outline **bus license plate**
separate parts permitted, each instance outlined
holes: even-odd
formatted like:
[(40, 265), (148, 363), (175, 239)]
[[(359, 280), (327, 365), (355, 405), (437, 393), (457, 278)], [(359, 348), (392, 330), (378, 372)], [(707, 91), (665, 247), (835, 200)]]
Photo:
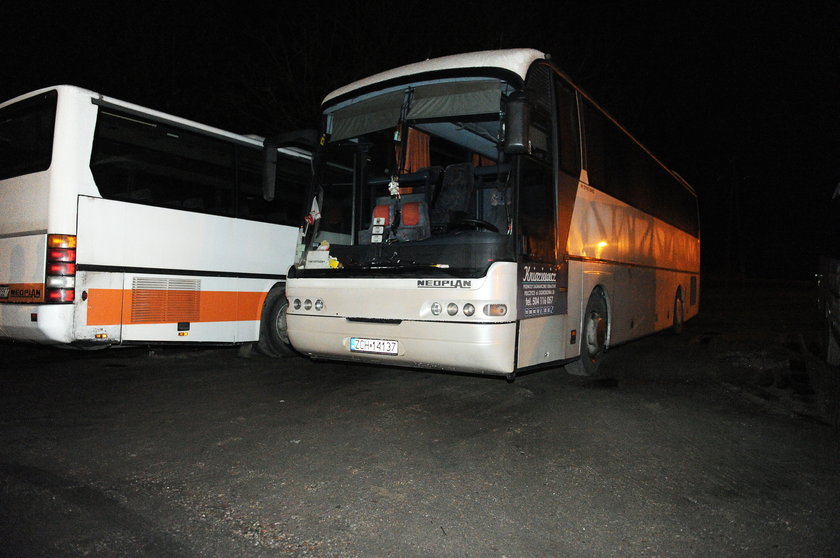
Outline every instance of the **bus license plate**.
[(361, 352), (381, 354), (394, 355), (398, 354), (399, 345), (397, 341), (381, 339), (359, 338), (350, 338), (350, 352)]

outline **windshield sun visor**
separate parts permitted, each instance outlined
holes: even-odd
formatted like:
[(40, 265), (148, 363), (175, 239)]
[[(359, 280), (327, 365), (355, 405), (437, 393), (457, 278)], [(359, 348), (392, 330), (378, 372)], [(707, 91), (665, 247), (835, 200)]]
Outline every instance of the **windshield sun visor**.
[[(477, 80), (434, 83), (414, 87), (411, 97), (411, 103), (406, 116), (410, 120), (437, 119), (458, 116), (462, 117), (484, 114), (492, 114), (500, 112), (502, 91), (499, 80)], [(393, 127), (398, 124), (403, 104), (406, 98), (406, 88), (400, 88), (381, 95), (357, 101), (339, 108), (328, 114), (331, 119), (330, 140), (334, 142)]]
[(498, 80), (482, 80), (478, 81), (435, 83), (416, 88), (407, 118), (413, 120), (498, 113), (500, 110), (501, 88)]
[(331, 114), (332, 120), (331, 141), (338, 141), (393, 127), (398, 123), (404, 97), (404, 91), (398, 90), (357, 102), (337, 110)]

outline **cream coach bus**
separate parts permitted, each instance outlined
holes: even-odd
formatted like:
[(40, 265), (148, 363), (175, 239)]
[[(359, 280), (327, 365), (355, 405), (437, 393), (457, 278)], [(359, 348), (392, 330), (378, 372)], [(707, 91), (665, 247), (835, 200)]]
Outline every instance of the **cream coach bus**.
[(684, 321), (698, 313), (700, 247), (697, 198), (691, 186), (664, 165), (537, 50), (517, 49), (471, 53), (429, 60), (381, 73), (334, 91), (323, 101), (322, 146), (316, 157), (316, 178), (306, 203), (305, 246), (287, 281), (289, 339), (299, 352), (317, 357), (501, 375), (512, 379), (518, 371), (554, 363), (580, 373), (597, 374), (604, 352), (611, 346), (667, 328), (680, 329)]
[(312, 177), (310, 153), (286, 148), (278, 153), (276, 183), (263, 184), (265, 159), (262, 139), (237, 135), (67, 85), (30, 92), (0, 105), (0, 335), (4, 339), (79, 346), (172, 342), (255, 343), (267, 354), (277, 355), (289, 350), (284, 327), (285, 275), (295, 255), (303, 194)]

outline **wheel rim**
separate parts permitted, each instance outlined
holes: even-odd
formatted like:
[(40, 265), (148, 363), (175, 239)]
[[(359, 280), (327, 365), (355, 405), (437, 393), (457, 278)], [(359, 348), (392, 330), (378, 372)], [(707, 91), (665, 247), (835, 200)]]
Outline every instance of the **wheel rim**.
[(593, 361), (597, 361), (599, 355), (602, 351), (606, 341), (606, 322), (599, 312), (594, 311), (589, 314), (586, 325), (585, 332), (585, 346), (588, 358)]
[(288, 305), (287, 301), (281, 307), (277, 313), (275, 318), (274, 325), (276, 335), (283, 343), (289, 344), (289, 340), (288, 335), (286, 321), (286, 312)]

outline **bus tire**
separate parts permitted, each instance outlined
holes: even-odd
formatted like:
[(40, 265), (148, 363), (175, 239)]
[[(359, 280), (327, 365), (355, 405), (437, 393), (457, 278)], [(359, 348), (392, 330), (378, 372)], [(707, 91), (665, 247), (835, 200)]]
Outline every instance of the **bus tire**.
[(681, 289), (678, 289), (675, 295), (673, 310), (672, 333), (679, 335), (684, 331), (684, 304)]
[(294, 351), (289, 341), (286, 325), (286, 312), (288, 304), (284, 290), (279, 287), (269, 292), (264, 303), (260, 327), (260, 333), (257, 347), (261, 354), (272, 357), (281, 357), (291, 355)]
[(607, 347), (608, 317), (607, 304), (602, 290), (596, 289), (589, 297), (583, 319), (581, 342), (581, 353), (578, 367), (571, 367), (586, 376), (597, 377), (601, 375), (601, 367)]

